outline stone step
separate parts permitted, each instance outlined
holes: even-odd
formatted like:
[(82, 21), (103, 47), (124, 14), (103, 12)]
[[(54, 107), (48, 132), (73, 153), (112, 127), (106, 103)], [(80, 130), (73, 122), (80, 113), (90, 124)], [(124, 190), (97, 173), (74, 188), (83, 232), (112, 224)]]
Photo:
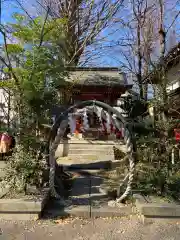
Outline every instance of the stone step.
[(108, 194), (104, 193), (99, 192), (99, 193), (84, 194), (77, 196), (79, 197), (75, 196), (71, 196), (70, 199), (72, 201), (72, 205), (81, 205), (87, 203), (85, 204), (89, 204), (91, 200), (92, 201), (97, 201), (103, 198), (105, 198), (108, 196), (106, 195)]
[(109, 140), (105, 141), (106, 140), (102, 141), (104, 140), (93, 140), (77, 139), (78, 140), (74, 139), (72, 140), (68, 140), (68, 144), (81, 144), (96, 145), (110, 145), (123, 144), (123, 142), (121, 141), (113, 141)]
[(64, 208), (60, 205), (58, 208), (54, 209), (49, 209), (44, 213), (44, 217), (49, 219), (50, 218), (55, 218), (68, 217), (70, 216), (76, 218), (92, 219), (101, 218), (115, 218), (115, 217), (119, 218), (132, 215), (133, 213), (131, 206), (114, 207), (110, 207), (106, 205), (108, 204), (104, 204), (103, 206), (99, 205), (100, 206), (83, 205), (66, 207)]
[(108, 144), (103, 141), (98, 141), (101, 142), (97, 144), (97, 140), (96, 143), (92, 142), (87, 142), (83, 140), (84, 141), (74, 141), (72, 142), (59, 144), (59, 145), (56, 151), (55, 156), (58, 157), (68, 156), (70, 154), (74, 153), (74, 154), (81, 150), (82, 150), (82, 153), (85, 153), (85, 151), (88, 153), (93, 153), (91, 152), (97, 153), (98, 151), (98, 155), (102, 153), (104, 150), (104, 155), (108, 152), (113, 152), (113, 146), (118, 148), (119, 149), (124, 152), (126, 151), (125, 145), (121, 142), (118, 144)]
[(124, 145), (117, 145), (119, 146), (114, 145), (114, 147), (112, 145), (93, 145), (81, 144), (77, 145), (77, 144), (75, 145), (71, 144), (68, 146), (68, 150), (67, 152), (68, 154), (73, 152), (73, 151), (77, 152), (81, 150), (82, 150), (82, 152), (86, 150), (88, 152), (98, 152), (100, 153), (104, 151), (106, 154), (107, 150), (109, 152), (113, 152), (114, 154), (114, 148), (115, 146), (116, 147), (121, 151), (125, 153), (126, 153), (127, 149), (126, 151), (126, 146)]
[(79, 154), (80, 155), (74, 154), (68, 154), (68, 158), (72, 160), (82, 161), (85, 160), (85, 161), (88, 160), (92, 161), (96, 160), (103, 161), (101, 160), (105, 161), (114, 159), (114, 154), (112, 154), (110, 153), (109, 155), (105, 153), (105, 154), (98, 155), (98, 154), (91, 152), (93, 153)]
[(101, 151), (109, 149), (112, 149), (113, 151), (113, 145), (105, 145), (99, 144), (101, 145), (95, 144), (86, 144), (88, 143), (82, 144), (84, 143), (78, 144), (69, 144), (65, 143), (63, 144), (59, 144), (57, 150), (56, 149), (57, 155), (61, 155), (61, 157), (64, 153), (64, 156), (68, 155), (68, 153), (69, 153), (73, 150), (75, 150), (77, 153), (76, 149), (81, 150), (79, 149), (85, 150), (89, 152), (90, 150), (94, 151), (94, 152), (99, 150)]
[[(123, 162), (120, 160), (116, 160), (108, 158), (108, 160), (97, 160), (99, 159), (92, 160), (86, 160), (84, 163), (84, 159), (71, 159), (66, 157), (62, 157), (57, 160), (57, 164), (62, 165), (64, 169), (64, 171), (79, 171), (79, 170), (91, 173), (92, 174), (96, 174), (100, 172), (101, 172), (102, 169), (109, 169), (113, 170), (122, 165), (122, 169), (123, 167)], [(91, 166), (88, 166), (88, 164), (91, 164)], [(70, 168), (73, 167), (73, 170)]]
[(99, 146), (95, 146), (81, 145), (74, 146), (70, 145), (68, 150), (67, 153), (69, 154), (74, 153), (78, 153), (78, 151), (83, 153), (98, 153), (98, 155), (104, 152), (105, 155), (107, 153), (110, 152), (114, 153), (114, 150), (112, 146), (101, 146), (103, 145)]
[(101, 144), (92, 144), (84, 140), (82, 141), (73, 141), (73, 143), (60, 144), (56, 152), (56, 156), (58, 157), (67, 156), (71, 159), (75, 159), (79, 158), (83, 159), (99, 159), (99, 158), (103, 159), (105, 157), (107, 160), (106, 155), (110, 156), (108, 155), (114, 156), (113, 145), (105, 144), (104, 145), (104, 141), (101, 141)]
[(124, 148), (124, 145), (107, 144), (93, 144), (81, 143), (77, 144), (76, 142), (76, 144), (72, 143), (73, 144), (69, 144), (68, 147), (70, 149), (74, 149), (78, 148), (78, 149), (82, 148), (80, 149), (94, 149), (92, 150), (101, 149), (112, 148), (113, 150), (113, 147), (117, 147), (116, 146), (121, 149), (122, 148)]
[(74, 154), (79, 155), (89, 154), (91, 155), (92, 153), (96, 155), (96, 156), (101, 155), (114, 155), (114, 153), (113, 148), (106, 147), (104, 148), (97, 148), (93, 149), (89, 150), (91, 149), (75, 148), (71, 149), (71, 147), (68, 152), (68, 156), (72, 155), (70, 154), (76, 155)]
[(112, 146), (112, 148), (115, 144), (116, 146), (116, 144), (112, 142), (113, 143), (109, 142), (110, 143), (106, 142), (96, 142), (94, 143), (93, 141), (85, 142), (81, 141), (83, 142), (79, 141), (81, 142), (70, 142), (67, 144), (72, 145), (78, 146), (81, 145), (93, 146), (91, 147), (96, 146)]
[(43, 218), (47, 219), (52, 218), (56, 218), (58, 219), (62, 217), (70, 217), (68, 216), (79, 218), (88, 218), (86, 219), (93, 218), (99, 218), (99, 217), (103, 218), (114, 217), (118, 217), (129, 216), (133, 214), (132, 207), (130, 206), (123, 205), (119, 207), (112, 207), (108, 206), (108, 200), (105, 201), (103, 205), (100, 201), (100, 203), (95, 205), (91, 203), (93, 202), (91, 201), (84, 201), (82, 204), (74, 205), (71, 204), (71, 201), (67, 200), (67, 206), (65, 207), (62, 206), (60, 200), (55, 200), (49, 204), (44, 211)]
[(67, 171), (71, 172), (75, 174), (75, 173), (79, 173), (80, 170), (81, 174), (86, 174), (97, 175), (97, 177), (99, 173), (100, 174), (102, 170), (100, 169), (82, 169), (84, 168), (80, 169), (74, 169), (72, 170), (68, 168), (70, 167), (66, 166), (63, 168), (66, 172)]
[(98, 169), (109, 169), (111, 168), (111, 164), (112, 160), (110, 156), (109, 156), (107, 160), (102, 159), (100, 160), (96, 158), (97, 159), (93, 159), (89, 160), (89, 159), (84, 160), (84, 158), (82, 159), (79, 158), (75, 159), (60, 158), (57, 161), (58, 165), (64, 166), (63, 167), (64, 171), (74, 171), (75, 169), (78, 170)]

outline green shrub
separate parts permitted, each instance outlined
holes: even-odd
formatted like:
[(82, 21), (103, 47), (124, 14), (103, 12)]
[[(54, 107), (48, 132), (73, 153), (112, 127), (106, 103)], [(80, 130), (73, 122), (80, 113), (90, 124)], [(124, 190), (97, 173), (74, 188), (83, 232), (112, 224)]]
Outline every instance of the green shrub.
[[(160, 136), (155, 137), (151, 136), (144, 138), (137, 139), (137, 149), (138, 163), (136, 167), (136, 175), (134, 183), (134, 189), (139, 190), (147, 194), (154, 194), (164, 196), (169, 196), (177, 199), (179, 195), (180, 180), (180, 176), (179, 172), (180, 164), (179, 154), (177, 154), (177, 150), (175, 147), (175, 143), (173, 138), (168, 135), (165, 140)], [(172, 148), (176, 149), (174, 157), (174, 163), (172, 163)]]
[(5, 171), (5, 176), (4, 181), (10, 185), (10, 188), (16, 192), (22, 192), (26, 193), (27, 187), (27, 185), (35, 185), (38, 189), (42, 185), (43, 177), (43, 171), (47, 168), (45, 159), (40, 158), (40, 155), (38, 154), (35, 155), (33, 151), (29, 150), (29, 151), (25, 150), (22, 146), (17, 146), (11, 157), (8, 158), (7, 167)]
[(167, 194), (175, 199), (176, 199), (180, 200), (180, 171), (177, 172), (177, 173), (171, 176), (167, 179)]

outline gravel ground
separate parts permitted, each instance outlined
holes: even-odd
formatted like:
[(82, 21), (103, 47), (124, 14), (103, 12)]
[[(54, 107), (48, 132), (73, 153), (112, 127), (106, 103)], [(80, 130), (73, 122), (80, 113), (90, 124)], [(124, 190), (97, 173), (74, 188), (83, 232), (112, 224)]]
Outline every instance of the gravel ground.
[(143, 224), (136, 216), (130, 218), (108, 219), (80, 220), (82, 219), (70, 219), (51, 221), (18, 222), (0, 221), (0, 225), (1, 231), (0, 239), (7, 240), (42, 240), (56, 239), (69, 240), (125, 240), (180, 240), (180, 221), (162, 220), (158, 220), (147, 222)]

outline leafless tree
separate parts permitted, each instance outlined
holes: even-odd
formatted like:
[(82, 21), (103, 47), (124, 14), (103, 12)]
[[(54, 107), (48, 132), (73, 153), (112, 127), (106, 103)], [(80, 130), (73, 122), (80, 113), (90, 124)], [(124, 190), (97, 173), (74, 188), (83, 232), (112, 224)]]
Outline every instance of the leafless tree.
[[(175, 15), (171, 14), (171, 18), (168, 22), (168, 24), (166, 27), (166, 13), (165, 9), (167, 4), (167, 0), (157, 0), (156, 2), (157, 6), (158, 18), (157, 17), (158, 24), (157, 28), (158, 32), (158, 36), (157, 40), (159, 41), (159, 56), (158, 63), (154, 64), (153, 65), (152, 72), (154, 72), (154, 76), (153, 74), (154, 80), (156, 77), (156, 82), (157, 82), (155, 95), (157, 95), (159, 100), (160, 97), (160, 104), (162, 105), (162, 109), (164, 109), (162, 112), (161, 117), (162, 115), (162, 119), (165, 123), (167, 121), (168, 109), (169, 108), (168, 99), (167, 87), (168, 83), (167, 75), (167, 71), (169, 63), (169, 58), (171, 62), (173, 59), (165, 56), (167, 55), (169, 48), (168, 50), (167, 44), (168, 42), (171, 38), (170, 30), (174, 27), (175, 22), (179, 20), (180, 15), (180, 11), (178, 11)], [(173, 10), (171, 7), (170, 10), (173, 14)], [(175, 9), (175, 4), (174, 7)]]
[(37, 0), (37, 4), (39, 4), (42, 9), (50, 8), (50, 13), (52, 18), (64, 18), (67, 22), (65, 25), (64, 30), (66, 37), (65, 49), (66, 51), (67, 60), (66, 64), (74, 66), (81, 63), (83, 64), (80, 60), (83, 55), (83, 61), (87, 61), (90, 55), (85, 56), (86, 50), (88, 47), (103, 39), (103, 31), (114, 24), (119, 24), (121, 20), (118, 20), (118, 15), (119, 11), (122, 7), (124, 0), (114, 0), (116, 1), (108, 0), (71, 0), (67, 1), (63, 0), (45, 0), (41, 1), (41, 2)]
[(154, 41), (155, 37), (154, 24), (155, 19), (151, 17), (154, 13), (155, 6), (153, 2), (150, 5), (148, 0), (130, 0), (130, 9), (131, 15), (129, 20), (124, 24), (123, 37), (121, 34), (120, 39), (121, 39), (114, 48), (116, 49), (120, 56), (117, 56), (117, 60), (121, 59), (120, 64), (123, 69), (128, 73), (129, 73), (133, 76), (133, 80), (138, 87), (140, 94), (140, 99), (147, 99), (147, 84), (143, 84), (143, 76), (149, 72), (149, 67), (150, 63), (151, 55), (154, 49)]
[(147, 74), (149, 70), (149, 64), (151, 56), (153, 45), (154, 35), (153, 22), (151, 18), (153, 14), (154, 8), (155, 7), (153, 3), (149, 4), (147, 0), (132, 0), (131, 5), (132, 3), (133, 15), (135, 18), (136, 24), (137, 50), (137, 75), (136, 75), (139, 88), (140, 92), (140, 97), (146, 100), (147, 98), (147, 84), (143, 84), (143, 78), (144, 74)]
[[(159, 61), (159, 57), (162, 61), (167, 52), (167, 48), (166, 45), (170, 38), (170, 30), (178, 20), (179, 16), (179, 12), (175, 11), (176, 9), (176, 5), (172, 0), (167, 1), (155, 0), (150, 1), (146, 0), (130, 0), (130, 5), (129, 10), (131, 13), (131, 15), (125, 23), (124, 28), (120, 34), (119, 38), (120, 40), (110, 44), (114, 49), (114, 53), (113, 57), (116, 61), (120, 63), (120, 66), (133, 76), (133, 82), (137, 85), (140, 92), (140, 97), (146, 100), (147, 98), (147, 88), (148, 86), (144, 80), (145, 76), (148, 76), (153, 69), (156, 69), (157, 64)], [(167, 10), (164, 13), (164, 8)], [(170, 8), (170, 2), (172, 6)]]

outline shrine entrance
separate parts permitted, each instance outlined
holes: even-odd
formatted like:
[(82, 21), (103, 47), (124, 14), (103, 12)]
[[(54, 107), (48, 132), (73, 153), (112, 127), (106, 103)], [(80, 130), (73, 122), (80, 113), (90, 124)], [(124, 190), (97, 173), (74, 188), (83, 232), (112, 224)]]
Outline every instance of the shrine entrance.
[(96, 106), (88, 106), (88, 107), (80, 109), (74, 109), (73, 112), (68, 114), (69, 125), (69, 129), (68, 136), (71, 138), (84, 139), (109, 140), (114, 140), (118, 139), (121, 134), (121, 130), (115, 125), (113, 117), (114, 117), (112, 112), (108, 112)]
[[(123, 191), (118, 194), (116, 201), (117, 203), (120, 202), (128, 196), (131, 190), (133, 179), (135, 167), (135, 161), (133, 152), (135, 150), (133, 142), (131, 129), (130, 129), (125, 120), (120, 113), (120, 112), (108, 105), (102, 102), (90, 100), (88, 101), (81, 102), (71, 107), (66, 111), (61, 114), (53, 126), (50, 137), (50, 151), (49, 155), (50, 173), (49, 179), (51, 194), (54, 197), (62, 201), (62, 204), (65, 204), (61, 193), (57, 192), (55, 185), (55, 172), (56, 166), (55, 152), (58, 146), (62, 143), (64, 138), (68, 135), (73, 139), (82, 139), (86, 137), (84, 134), (90, 130), (90, 129), (96, 125), (95, 120), (98, 119), (100, 126), (100, 130), (109, 136), (112, 132), (115, 136), (116, 129), (122, 132), (122, 140), (124, 140), (124, 146), (127, 157), (125, 158), (129, 160), (128, 172), (126, 172), (118, 188), (122, 188), (122, 185), (126, 186)], [(86, 145), (91, 144), (87, 154), (91, 154), (96, 151), (96, 148), (93, 148), (93, 143), (87, 141)], [(103, 148), (103, 151), (109, 151), (109, 144), (107, 147)], [(75, 147), (73, 149), (77, 151), (77, 155), (81, 150)], [(78, 164), (79, 158), (77, 158), (76, 167)], [(91, 117), (91, 121), (87, 118)], [(80, 143), (84, 144), (84, 140)]]

